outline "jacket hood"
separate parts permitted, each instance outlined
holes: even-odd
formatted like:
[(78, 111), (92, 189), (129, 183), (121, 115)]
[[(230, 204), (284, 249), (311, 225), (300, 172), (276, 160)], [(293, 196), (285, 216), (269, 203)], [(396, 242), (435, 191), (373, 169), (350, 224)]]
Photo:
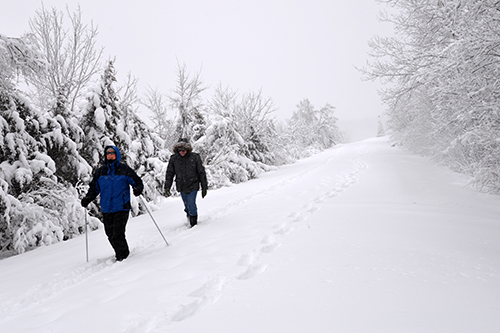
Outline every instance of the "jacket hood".
[(116, 165), (120, 164), (121, 160), (121, 153), (119, 149), (115, 146), (111, 145), (109, 145), (104, 148), (104, 164), (108, 163), (107, 162), (106, 157), (106, 150), (109, 148), (111, 148), (115, 150), (116, 154)]
[(179, 141), (173, 147), (173, 151), (174, 153), (178, 153), (178, 151), (180, 148), (185, 149), (190, 153), (193, 149), (189, 142)]

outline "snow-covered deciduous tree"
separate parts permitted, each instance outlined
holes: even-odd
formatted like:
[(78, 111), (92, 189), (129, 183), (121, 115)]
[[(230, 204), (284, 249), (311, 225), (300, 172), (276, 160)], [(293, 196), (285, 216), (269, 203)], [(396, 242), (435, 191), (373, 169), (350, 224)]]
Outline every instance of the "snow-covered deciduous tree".
[(394, 24), (396, 36), (388, 38), (374, 38), (371, 43), (374, 58), (365, 74), (372, 79), (380, 79), (389, 86), (382, 94), (389, 107), (389, 122), (394, 140), (412, 150), (446, 162), (453, 169), (473, 176), (474, 182), (483, 188), (500, 192), (500, 176), (498, 170), (500, 155), (499, 133), (500, 129), (498, 100), (500, 88), (500, 69), (498, 37), (500, 33), (500, 14), (497, 0), (477, 1), (437, 1), (383, 0), (398, 10), (384, 18)]
[(297, 109), (293, 112), (292, 116), (287, 122), (288, 126), (284, 135), (286, 139), (289, 152), (295, 158), (299, 158), (310, 155), (331, 147), (343, 141), (343, 135), (338, 128), (336, 123), (338, 119), (333, 116), (335, 109), (332, 105), (327, 104), (322, 108), (317, 111), (308, 99), (304, 99), (297, 105)]
[(243, 95), (235, 110), (241, 132), (245, 145), (243, 149), (245, 156), (255, 162), (261, 162), (265, 164), (272, 165), (276, 163), (274, 152), (272, 151), (273, 143), (276, 139), (276, 133), (274, 125), (274, 120), (270, 117), (275, 110), (275, 106), (271, 98), (265, 98), (260, 90), (258, 93), (250, 92)]
[[(288, 123), (290, 136), (290, 142), (294, 143), (298, 149), (302, 150), (308, 147), (313, 147), (317, 139), (313, 124), (317, 123), (318, 119), (314, 107), (308, 99), (299, 102)], [(296, 156), (302, 156), (302, 154), (297, 151)]]
[(235, 105), (234, 96), (237, 94), (227, 89), (224, 90), (219, 86), (214, 95), (213, 102), (209, 104), (209, 125), (206, 130), (204, 136), (194, 143), (196, 150), (199, 151), (207, 167), (207, 176), (210, 187), (216, 187), (247, 181), (249, 178), (245, 169), (238, 161), (237, 157), (244, 143), (243, 139), (238, 131), (235, 113), (234, 114)]
[(23, 75), (24, 78), (32, 78), (43, 74), (46, 69), (46, 64), (40, 51), (36, 47), (33, 36), (27, 35), (21, 38), (17, 38), (9, 37), (0, 33), (0, 92), (7, 94), (12, 93), (15, 87), (14, 82), (15, 77), (19, 74)]
[(382, 137), (386, 135), (386, 134), (380, 115), (378, 118), (378, 124), (377, 137)]
[(170, 98), (171, 106), (178, 112), (175, 123), (175, 131), (179, 138), (187, 138), (191, 143), (203, 137), (206, 125), (204, 113), (204, 108), (202, 94), (206, 89), (200, 77), (200, 73), (195, 74), (193, 77), (190, 77), (185, 65), (181, 66), (179, 64), (177, 71), (177, 85), (173, 95)]
[(43, 6), (35, 12), (35, 16), (29, 22), (32, 34), (47, 63), (47, 70), (44, 75), (30, 77), (29, 82), (37, 89), (32, 93), (36, 95), (35, 105), (45, 110), (58, 95), (62, 93), (61, 87), (64, 87), (64, 95), (68, 102), (68, 107), (71, 111), (75, 110), (76, 102), (93, 76), (100, 71), (100, 65), (103, 48), (97, 48), (97, 41), (98, 29), (93, 24), (87, 25), (82, 22), (82, 13), (79, 5), (73, 13), (66, 9), (67, 16), (70, 22), (69, 28), (66, 27), (64, 13), (53, 7), (49, 10)]
[(327, 104), (317, 111), (317, 120), (316, 129), (318, 137), (318, 141), (324, 150), (325, 149), (332, 147), (337, 144), (341, 143), (343, 139), (343, 135), (340, 131), (337, 125), (338, 118), (334, 117), (335, 107), (329, 104)]
[[(205, 135), (195, 142), (194, 146), (200, 153), (206, 164), (209, 183), (210, 187), (218, 187), (234, 183), (239, 183), (255, 178), (263, 172), (274, 168), (260, 161), (264, 155), (258, 155), (255, 150), (256, 146), (250, 141), (246, 142), (243, 131), (247, 130), (249, 141), (252, 137), (251, 129), (245, 129), (245, 125), (260, 121), (264, 122), (265, 116), (259, 110), (252, 115), (251, 104), (246, 104), (239, 102), (237, 93), (227, 88), (223, 88), (219, 85), (215, 92), (213, 99), (208, 108), (209, 118), (207, 122), (209, 124), (205, 131)], [(247, 119), (243, 120), (244, 112)], [(256, 100), (252, 100), (257, 104)], [(253, 138), (257, 138), (256, 134)]]
[(148, 86), (145, 97), (140, 101), (151, 113), (150, 119), (153, 123), (153, 129), (165, 142), (168, 146), (172, 146), (179, 138), (175, 130), (174, 121), (168, 117), (167, 101), (164, 95), (156, 89), (155, 90)]

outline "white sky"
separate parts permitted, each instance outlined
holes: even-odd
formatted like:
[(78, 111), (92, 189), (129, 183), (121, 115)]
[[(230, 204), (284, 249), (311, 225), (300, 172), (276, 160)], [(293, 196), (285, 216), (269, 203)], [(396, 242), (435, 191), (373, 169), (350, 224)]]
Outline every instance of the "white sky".
[[(290, 116), (298, 102), (306, 97), (318, 109), (328, 103), (336, 107), (336, 116), (345, 124), (364, 118), (365, 122), (356, 124), (357, 131), (367, 124), (368, 138), (377, 134), (376, 118), (385, 110), (376, 91), (376, 84), (362, 81), (354, 66), (360, 67), (365, 64), (368, 50), (367, 41), (375, 34), (386, 35), (390, 28), (376, 19), (381, 6), (374, 0), (255, 0), (251, 1), (205, 0), (166, 1), (162, 0), (87, 0), (80, 3), (84, 22), (93, 21), (99, 28), (98, 40), (105, 46), (105, 57), (116, 57), (115, 65), (121, 79), (129, 72), (140, 80), (139, 87), (141, 94), (147, 85), (168, 93), (175, 87), (177, 63), (186, 64), (188, 71), (194, 73), (201, 70), (201, 77), (205, 83), (214, 87), (221, 83), (241, 92), (262, 90), (265, 96), (271, 97), (279, 109), (276, 115), (279, 120)], [(28, 21), (43, 2), (36, 0), (24, 0), (0, 3), (0, 32), (9, 36), (17, 37), (28, 30)], [(55, 7), (64, 11), (66, 2), (72, 12), (79, 1), (45, 0), (45, 8)]]

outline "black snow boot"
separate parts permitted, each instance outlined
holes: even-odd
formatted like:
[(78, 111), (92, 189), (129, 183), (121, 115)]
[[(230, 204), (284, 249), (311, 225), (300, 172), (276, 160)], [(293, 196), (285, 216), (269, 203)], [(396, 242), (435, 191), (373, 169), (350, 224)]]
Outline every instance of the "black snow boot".
[(190, 226), (193, 227), (196, 225), (197, 225), (197, 220), (198, 216), (196, 215), (192, 216), (190, 216)]

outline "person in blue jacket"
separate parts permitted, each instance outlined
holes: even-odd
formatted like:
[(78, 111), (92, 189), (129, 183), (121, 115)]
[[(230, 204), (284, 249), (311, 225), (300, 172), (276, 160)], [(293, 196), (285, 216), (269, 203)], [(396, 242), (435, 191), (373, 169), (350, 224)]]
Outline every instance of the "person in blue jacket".
[(117, 261), (121, 261), (129, 256), (130, 251), (125, 236), (125, 231), (131, 207), (130, 198), (130, 185), (133, 189), (134, 196), (142, 195), (143, 188), (143, 183), (140, 177), (127, 165), (121, 162), (121, 154), (119, 149), (115, 146), (105, 146), (104, 164), (95, 171), (86, 196), (81, 201), (81, 205), (85, 208), (100, 194), (100, 204), (103, 216), (103, 222), (106, 234), (111, 245), (114, 249)]

